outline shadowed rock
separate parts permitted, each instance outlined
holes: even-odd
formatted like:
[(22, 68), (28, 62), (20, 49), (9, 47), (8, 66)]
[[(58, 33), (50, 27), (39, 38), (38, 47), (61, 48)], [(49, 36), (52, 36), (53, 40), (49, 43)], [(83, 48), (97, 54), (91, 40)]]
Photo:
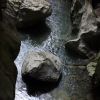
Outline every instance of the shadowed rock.
[[(80, 22), (78, 24), (79, 27), (78, 28), (79, 32), (76, 33), (79, 35), (75, 36), (78, 38), (71, 40), (70, 40), (66, 43), (65, 48), (66, 46), (66, 50), (70, 49), (70, 52), (74, 54), (76, 54), (76, 56), (79, 56), (81, 58), (90, 59), (94, 57), (95, 57), (96, 52), (100, 50), (100, 46), (99, 45), (100, 41), (99, 37), (100, 39), (99, 22), (96, 18), (95, 13), (94, 15), (94, 11), (91, 4), (91, 1), (87, 0), (85, 0), (85, 3), (83, 3), (79, 0), (75, 1), (73, 0), (74, 6), (78, 4), (75, 2), (79, 2), (81, 3), (81, 7), (79, 7), (76, 13), (75, 12), (71, 12), (74, 13), (76, 14), (73, 14), (74, 15), (78, 15), (76, 16), (74, 16), (74, 20), (80, 19)], [(79, 16), (79, 18), (77, 16), (79, 15), (82, 14), (82, 16)], [(77, 25), (75, 26), (73, 25), (72, 27), (77, 27)]]
[(17, 72), (16, 65), (15, 67), (14, 61), (18, 54), (20, 47), (20, 42), (16, 34), (17, 33), (15, 29), (10, 26), (10, 22), (8, 20), (9, 17), (7, 17), (7, 20), (5, 19), (4, 18), (2, 22), (0, 22), (0, 100), (14, 100), (15, 94), (15, 86), (16, 82)]
[(2, 9), (6, 8), (6, 6), (7, 0), (0, 0), (0, 9)]

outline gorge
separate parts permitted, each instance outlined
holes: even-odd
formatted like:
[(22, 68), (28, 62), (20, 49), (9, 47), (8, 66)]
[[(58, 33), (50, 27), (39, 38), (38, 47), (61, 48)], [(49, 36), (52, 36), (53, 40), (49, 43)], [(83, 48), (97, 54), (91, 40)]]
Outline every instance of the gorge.
[[(0, 85), (0, 100), (59, 100), (99, 100), (100, 98), (99, 94), (100, 82), (100, 52), (99, 54), (100, 48), (100, 17), (100, 0), (11, 0), (5, 1), (7, 0), (0, 0), (0, 35), (1, 33), (0, 42), (0, 80), (1, 78)], [(23, 75), (27, 75), (24, 78)], [(27, 80), (22, 79), (26, 78)]]

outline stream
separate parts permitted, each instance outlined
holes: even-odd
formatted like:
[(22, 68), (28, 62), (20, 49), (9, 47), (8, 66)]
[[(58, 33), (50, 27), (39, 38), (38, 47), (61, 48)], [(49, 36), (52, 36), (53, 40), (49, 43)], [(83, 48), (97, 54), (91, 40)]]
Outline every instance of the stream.
[[(85, 67), (83, 66), (71, 66), (71, 64), (76, 63), (80, 64), (83, 63), (80, 59), (74, 59), (73, 61), (72, 57), (68, 56), (68, 55), (65, 50), (65, 48), (64, 46), (66, 41), (70, 39), (71, 28), (70, 13), (70, 3), (66, 0), (50, 0), (50, 1), (52, 5), (52, 10), (53, 8), (52, 14), (46, 21), (47, 26), (46, 26), (42, 28), (44, 30), (36, 31), (30, 31), (31, 34), (27, 34), (27, 30), (26, 33), (21, 33), (21, 39), (22, 39), (21, 43), (20, 52), (15, 62), (16, 65), (18, 70), (18, 74), (16, 86), (15, 100), (92, 100), (91, 95), (91, 81), (87, 71)], [(22, 80), (21, 73), (21, 67), (26, 54), (29, 51), (49, 51), (58, 56), (59, 56), (63, 64), (62, 69), (62, 77), (61, 82), (60, 82), (58, 87), (51, 91), (51, 92), (43, 94), (39, 96), (29, 96), (27, 93), (26, 85), (25, 84)], [(48, 30), (45, 30), (46, 29)], [(38, 34), (40, 35), (37, 35)]]

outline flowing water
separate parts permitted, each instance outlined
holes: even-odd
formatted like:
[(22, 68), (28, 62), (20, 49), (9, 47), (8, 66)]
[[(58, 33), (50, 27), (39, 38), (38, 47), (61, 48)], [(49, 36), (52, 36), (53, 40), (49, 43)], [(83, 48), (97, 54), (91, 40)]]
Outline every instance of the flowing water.
[[(36, 31), (30, 31), (31, 34), (27, 34), (27, 30), (25, 34), (21, 34), (21, 40), (22, 38), (20, 52), (15, 62), (18, 70), (18, 76), (16, 86), (16, 95), (15, 100), (92, 100), (91, 97), (90, 91), (91, 91), (90, 79), (87, 72), (85, 67), (83, 66), (71, 66), (72, 62), (73, 63), (79, 62), (77, 63), (80, 64), (82, 63), (81, 60), (72, 60), (65, 51), (64, 45), (66, 41), (70, 38), (71, 27), (70, 18), (70, 2), (63, 0), (48, 0), (51, 2), (53, 11), (51, 16), (48, 18), (46, 22), (47, 26), (46, 26), (42, 29), (44, 30)], [(26, 86), (22, 80), (21, 75), (21, 68), (25, 55), (28, 51), (47, 51), (47, 50), (60, 57), (61, 60), (63, 64), (62, 69), (62, 78), (60, 83), (58, 87), (51, 91), (51, 92), (43, 94), (39, 96), (30, 96), (28, 95), (26, 90)], [(68, 62), (71, 65), (69, 66), (68, 67)], [(46, 27), (48, 31), (47, 30), (45, 31)], [(36, 34), (40, 34), (41, 35), (36, 35)], [(48, 25), (49, 28), (48, 29), (47, 27)]]

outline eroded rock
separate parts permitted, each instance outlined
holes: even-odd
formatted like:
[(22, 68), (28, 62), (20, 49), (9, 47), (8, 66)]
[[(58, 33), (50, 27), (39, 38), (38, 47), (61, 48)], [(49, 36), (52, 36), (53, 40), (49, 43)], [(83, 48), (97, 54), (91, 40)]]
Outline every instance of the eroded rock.
[[(76, 39), (70, 40), (67, 42), (65, 46), (66, 46), (66, 50), (69, 49), (70, 49), (70, 52), (72, 49), (72, 52), (81, 58), (87, 58), (87, 59), (89, 58), (90, 59), (94, 57), (95, 57), (95, 53), (100, 50), (100, 45), (99, 47), (100, 39), (99, 41), (100, 36), (99, 25), (93, 9), (91, 3), (92, 2), (88, 0), (84, 0), (83, 4), (81, 0), (73, 0), (74, 3), (77, 3), (74, 1), (80, 2), (82, 7), (79, 7), (76, 13), (76, 15), (77, 15), (75, 18), (74, 16), (74, 20), (75, 20), (79, 19), (80, 18), (80, 23), (78, 20), (79, 24), (74, 26), (74, 25), (71, 27), (77, 27), (79, 31), (77, 32), (78, 36), (77, 34)], [(79, 15), (80, 15), (81, 12), (81, 16), (77, 17)]]

